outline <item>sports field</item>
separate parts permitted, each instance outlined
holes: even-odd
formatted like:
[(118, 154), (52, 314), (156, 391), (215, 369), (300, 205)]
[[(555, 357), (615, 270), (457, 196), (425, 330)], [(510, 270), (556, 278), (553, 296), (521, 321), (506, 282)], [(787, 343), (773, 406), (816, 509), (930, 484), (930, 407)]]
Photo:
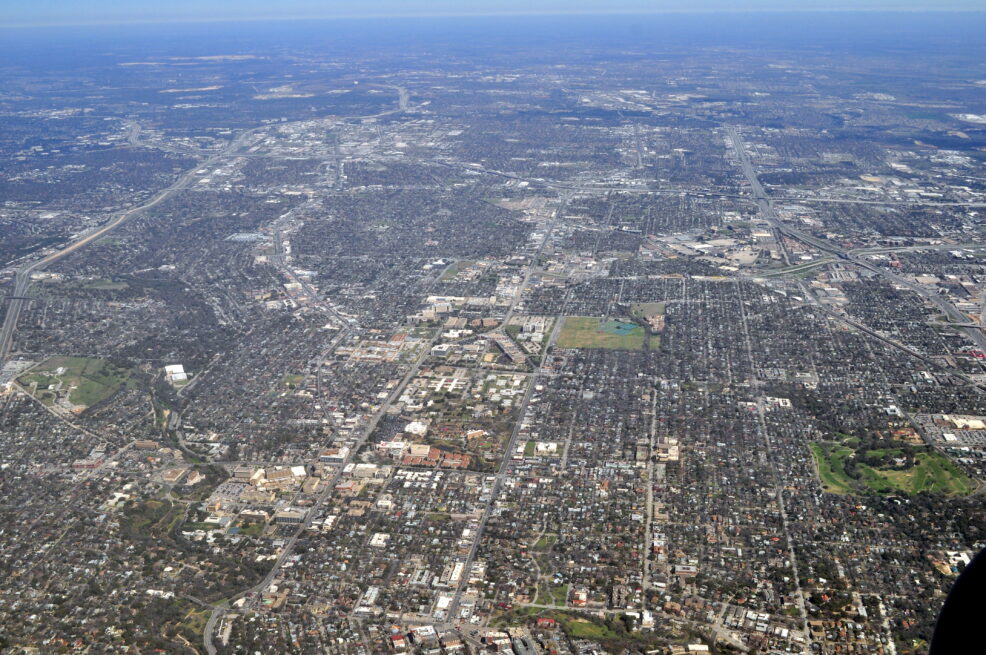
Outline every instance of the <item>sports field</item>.
[(645, 329), (634, 323), (615, 320), (606, 320), (594, 317), (569, 316), (565, 318), (557, 343), (557, 347), (566, 349), (585, 348), (591, 348), (625, 350), (640, 350), (644, 348), (645, 338)]

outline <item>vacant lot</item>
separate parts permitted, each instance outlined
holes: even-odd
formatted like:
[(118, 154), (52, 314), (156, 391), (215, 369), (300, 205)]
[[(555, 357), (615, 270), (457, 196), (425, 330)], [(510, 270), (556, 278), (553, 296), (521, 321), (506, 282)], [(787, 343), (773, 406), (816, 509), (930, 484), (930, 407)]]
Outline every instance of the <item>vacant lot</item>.
[(645, 332), (643, 328), (633, 323), (613, 320), (606, 320), (593, 317), (581, 317), (573, 316), (565, 318), (557, 343), (558, 348), (594, 348), (624, 350), (642, 350), (645, 342)]

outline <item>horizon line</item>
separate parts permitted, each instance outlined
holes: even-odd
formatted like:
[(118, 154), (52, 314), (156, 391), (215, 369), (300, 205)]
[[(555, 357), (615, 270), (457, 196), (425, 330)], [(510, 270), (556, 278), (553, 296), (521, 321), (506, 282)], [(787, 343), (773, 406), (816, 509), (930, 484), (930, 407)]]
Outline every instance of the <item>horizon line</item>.
[(102, 27), (136, 25), (159, 25), (276, 22), (309, 21), (378, 20), (393, 20), (449, 18), (532, 17), (547, 16), (649, 16), (672, 15), (749, 14), (836, 14), (845, 13), (868, 14), (890, 13), (899, 14), (986, 14), (986, 8), (917, 8), (911, 7), (881, 8), (837, 7), (839, 8), (759, 9), (670, 9), (647, 11), (634, 10), (616, 11), (540, 11), (464, 12), (409, 13), (393, 14), (379, 13), (357, 14), (311, 14), (233, 17), (182, 17), (155, 19), (130, 19), (87, 21), (27, 22), (0, 23), (0, 29), (23, 29), (53, 27)]

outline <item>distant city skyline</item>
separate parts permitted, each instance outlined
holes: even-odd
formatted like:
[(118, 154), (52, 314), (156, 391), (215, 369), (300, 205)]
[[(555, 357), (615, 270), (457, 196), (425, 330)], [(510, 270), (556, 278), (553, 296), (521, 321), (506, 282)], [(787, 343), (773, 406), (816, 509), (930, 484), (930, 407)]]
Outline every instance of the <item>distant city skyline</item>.
[(31, 25), (142, 23), (190, 21), (219, 21), (397, 17), (477, 16), (495, 14), (523, 15), (528, 14), (760, 12), (801, 11), (983, 11), (980, 0), (946, 0), (939, 2), (924, 0), (863, 0), (855, 2), (840, 0), (802, 0), (795, 4), (787, 0), (614, 0), (607, 2), (596, 0), (474, 0), (464, 4), (461, 0), (365, 0), (357, 5), (347, 1), (287, 0), (277, 3), (276, 12), (268, 0), (143, 0), (137, 3), (118, 0), (45, 0), (29, 3), (6, 0), (0, 13), (0, 26)]

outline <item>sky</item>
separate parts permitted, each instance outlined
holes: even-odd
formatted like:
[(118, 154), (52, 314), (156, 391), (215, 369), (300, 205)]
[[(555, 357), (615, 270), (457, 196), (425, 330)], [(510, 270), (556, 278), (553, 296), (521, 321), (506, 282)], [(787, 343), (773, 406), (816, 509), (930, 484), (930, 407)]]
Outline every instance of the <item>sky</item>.
[(970, 10), (983, 11), (986, 7), (983, 0), (0, 0), (0, 25), (104, 24), (135, 22), (210, 21), (386, 16), (391, 17), (415, 16), (552, 13), (565, 14), (592, 13), (647, 13), (680, 12), (845, 10)]

